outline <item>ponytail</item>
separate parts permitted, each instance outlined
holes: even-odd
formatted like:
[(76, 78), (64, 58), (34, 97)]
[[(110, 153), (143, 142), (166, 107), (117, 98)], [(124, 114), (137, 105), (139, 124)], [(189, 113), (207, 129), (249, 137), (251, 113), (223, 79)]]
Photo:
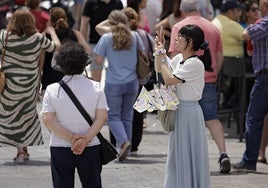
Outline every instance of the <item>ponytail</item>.
[(213, 68), (211, 66), (212, 62), (211, 55), (209, 47), (209, 45), (208, 41), (206, 41), (202, 43), (200, 47), (201, 50), (205, 50), (204, 51), (203, 55), (199, 56), (199, 59), (203, 62), (205, 69), (205, 71), (212, 72), (213, 72)]

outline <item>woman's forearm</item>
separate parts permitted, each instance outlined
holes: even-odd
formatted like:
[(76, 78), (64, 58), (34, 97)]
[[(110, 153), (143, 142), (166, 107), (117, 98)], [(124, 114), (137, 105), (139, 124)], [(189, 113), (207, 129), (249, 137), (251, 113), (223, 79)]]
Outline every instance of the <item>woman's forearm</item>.
[(102, 35), (109, 32), (110, 30), (110, 25), (108, 21), (109, 20), (105, 20), (103, 21), (97, 25), (96, 25), (95, 29), (99, 35)]
[(46, 127), (57, 136), (71, 143), (72, 143), (72, 141), (74, 134), (70, 131), (66, 129), (55, 121), (55, 117), (54, 113), (43, 113), (42, 118), (43, 121)]

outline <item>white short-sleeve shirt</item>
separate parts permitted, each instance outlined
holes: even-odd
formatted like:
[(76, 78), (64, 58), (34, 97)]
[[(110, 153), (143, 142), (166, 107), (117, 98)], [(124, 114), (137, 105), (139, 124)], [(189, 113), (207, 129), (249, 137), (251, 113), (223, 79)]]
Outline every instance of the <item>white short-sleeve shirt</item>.
[(176, 77), (180, 79), (186, 81), (183, 83), (177, 84), (177, 89), (178, 99), (188, 101), (193, 100), (199, 100), (202, 98), (202, 94), (204, 86), (204, 74), (205, 72), (203, 63), (197, 56), (188, 58), (185, 62), (181, 63), (182, 61), (182, 56), (183, 55), (179, 54), (173, 58), (173, 61), (176, 62), (176, 66), (172, 74)]
[[(48, 112), (56, 112), (56, 121), (65, 128), (72, 132), (76, 134), (83, 134), (87, 132), (90, 128), (87, 122), (78, 110), (69, 97), (57, 82), (48, 86), (45, 93), (42, 107), (41, 114)], [(94, 118), (95, 116), (96, 109), (108, 109), (106, 98), (104, 92), (99, 83), (89, 79), (82, 75), (74, 75), (73, 77), (69, 76), (64, 76), (63, 80), (65, 81), (78, 99), (90, 116)], [(59, 147), (71, 147), (71, 143), (65, 140), (58, 137), (52, 133), (50, 141), (50, 146)], [(89, 146), (98, 145), (100, 141), (95, 137), (89, 144)]]

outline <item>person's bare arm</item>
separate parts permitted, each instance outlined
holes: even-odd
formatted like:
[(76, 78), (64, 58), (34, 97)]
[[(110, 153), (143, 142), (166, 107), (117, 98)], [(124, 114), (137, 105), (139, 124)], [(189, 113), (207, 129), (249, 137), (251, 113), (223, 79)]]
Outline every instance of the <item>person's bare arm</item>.
[(95, 54), (94, 58), (96, 63), (96, 64), (101, 65), (104, 61), (104, 57), (103, 57), (99, 55)]
[(248, 33), (246, 28), (243, 32), (242, 37), (242, 38), (246, 40), (250, 40), (249, 34)]
[(90, 18), (86, 16), (81, 16), (81, 20), (80, 31), (82, 35), (86, 41), (89, 41), (89, 28), (90, 30), (89, 25)]
[(216, 55), (216, 59), (217, 57), (216, 61), (217, 65), (216, 64), (217, 74), (219, 74), (220, 70), (221, 70), (224, 58), (223, 53), (222, 51), (218, 51)]
[(54, 27), (50, 26), (47, 26), (46, 31), (49, 35), (50, 34), (52, 41), (56, 44), (56, 48), (55, 51), (58, 51), (60, 49), (61, 43), (55, 31)]
[(82, 45), (84, 49), (87, 53), (88, 55), (92, 56), (93, 54), (92, 55), (92, 50), (90, 46), (86, 41), (80, 32), (76, 30), (74, 30), (75, 35), (77, 39), (77, 42), (81, 45)]
[(56, 113), (52, 112), (47, 112), (42, 114), (42, 119), (44, 123), (45, 126), (56, 135), (61, 138), (71, 143), (72, 143), (73, 135), (73, 133), (66, 129), (55, 121), (56, 119)]
[[(177, 78), (173, 75), (172, 74), (172, 73), (167, 64), (167, 62), (168, 56), (166, 54), (162, 54), (157, 56), (156, 57), (155, 61), (156, 65), (156, 68), (157, 72), (162, 73), (162, 76), (164, 81), (166, 85), (175, 85), (183, 82), (183, 81)], [(164, 62), (164, 63), (162, 62), (163, 60)]]
[(109, 20), (105, 20), (101, 22), (97, 25), (96, 25), (95, 29), (98, 34), (101, 35), (102, 35), (109, 32), (110, 30), (110, 25), (108, 21)]
[(171, 34), (169, 30), (166, 29), (169, 28), (170, 28), (168, 18), (166, 18), (164, 19), (155, 25), (155, 30), (158, 31), (159, 31), (162, 25), (164, 32), (166, 36), (170, 37)]
[(96, 118), (88, 131), (83, 135), (75, 135), (74, 138), (75, 141), (73, 143), (71, 150), (72, 150), (74, 154), (82, 154), (82, 153), (85, 148), (98, 133), (99, 133), (107, 119), (107, 110), (103, 109), (97, 109), (96, 112)]

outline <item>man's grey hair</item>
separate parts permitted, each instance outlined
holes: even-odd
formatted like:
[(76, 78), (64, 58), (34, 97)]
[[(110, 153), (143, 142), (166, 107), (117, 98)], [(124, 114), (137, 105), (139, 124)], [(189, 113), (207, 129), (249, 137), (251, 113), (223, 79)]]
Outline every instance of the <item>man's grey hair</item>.
[(180, 6), (180, 10), (184, 12), (199, 11), (200, 6), (199, 4), (199, 0), (182, 0)]

